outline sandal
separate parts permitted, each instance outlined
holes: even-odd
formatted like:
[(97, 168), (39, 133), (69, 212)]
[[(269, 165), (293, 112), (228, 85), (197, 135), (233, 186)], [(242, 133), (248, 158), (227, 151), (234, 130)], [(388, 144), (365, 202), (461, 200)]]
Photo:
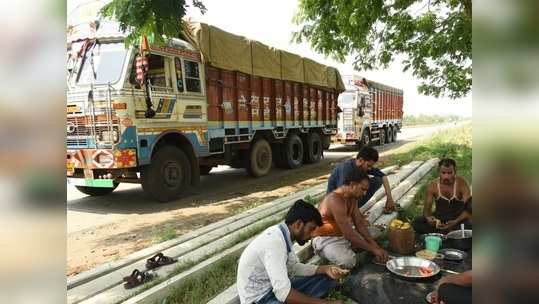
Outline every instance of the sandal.
[(151, 258), (147, 259), (146, 265), (146, 269), (150, 270), (162, 266), (172, 264), (178, 261), (177, 260), (177, 259), (166, 256), (162, 253), (160, 252)]
[(134, 269), (130, 276), (127, 276), (123, 278), (124, 284), (124, 288), (129, 289), (133, 288), (140, 285), (150, 281), (153, 279), (154, 275), (150, 274), (152, 273), (142, 272), (137, 269)]

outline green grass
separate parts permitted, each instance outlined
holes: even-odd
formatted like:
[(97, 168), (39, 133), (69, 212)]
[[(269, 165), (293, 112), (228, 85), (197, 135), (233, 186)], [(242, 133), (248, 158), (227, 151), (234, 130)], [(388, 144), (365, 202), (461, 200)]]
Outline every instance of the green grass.
[(174, 289), (170, 296), (166, 297), (157, 303), (164, 304), (180, 303), (199, 304), (206, 303), (215, 295), (227, 288), (235, 282), (236, 278), (237, 265), (239, 258), (238, 256), (228, 256), (218, 262), (207, 272), (199, 276), (185, 280), (180, 287)]
[(155, 243), (159, 243), (167, 241), (173, 239), (177, 237), (177, 233), (174, 227), (170, 225), (165, 226), (162, 230), (161, 228), (157, 233), (156, 237), (154, 237)]
[(308, 195), (304, 197), (304, 201), (314, 206), (319, 203), (322, 198), (321, 197), (317, 198), (313, 197), (309, 195)]

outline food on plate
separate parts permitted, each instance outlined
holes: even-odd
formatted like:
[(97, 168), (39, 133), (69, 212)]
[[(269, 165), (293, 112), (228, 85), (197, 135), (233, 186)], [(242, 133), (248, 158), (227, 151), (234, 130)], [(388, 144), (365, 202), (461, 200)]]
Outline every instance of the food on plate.
[(390, 223), (390, 227), (392, 228), (406, 230), (406, 229), (410, 229), (411, 227), (410, 223), (401, 221), (402, 220), (395, 219)]
[(427, 267), (419, 267), (419, 271), (422, 277), (423, 276), (431, 276), (433, 272), (433, 270), (431, 268)]
[(401, 220), (395, 219), (391, 222), (390, 227), (399, 229), (404, 223)]
[(432, 260), (436, 258), (437, 254), (434, 252), (424, 249), (425, 250), (421, 250), (417, 252), (416, 251), (416, 256), (422, 258), (430, 260)]

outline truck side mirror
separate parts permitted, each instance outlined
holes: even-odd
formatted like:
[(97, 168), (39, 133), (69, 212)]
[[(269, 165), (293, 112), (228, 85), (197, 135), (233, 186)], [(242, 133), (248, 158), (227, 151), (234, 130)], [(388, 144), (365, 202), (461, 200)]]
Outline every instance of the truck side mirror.
[(363, 117), (364, 115), (365, 98), (365, 97), (362, 96), (359, 100), (357, 108), (358, 108), (358, 110), (357, 112), (359, 117)]

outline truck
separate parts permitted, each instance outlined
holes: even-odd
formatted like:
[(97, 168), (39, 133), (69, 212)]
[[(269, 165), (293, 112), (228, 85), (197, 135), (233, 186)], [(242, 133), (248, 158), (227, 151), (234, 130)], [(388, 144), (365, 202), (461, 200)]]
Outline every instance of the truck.
[(292, 53), (270, 47), (262, 43), (229, 33), (208, 24), (185, 21), (183, 39), (170, 38), (163, 44), (155, 44), (150, 37), (141, 37), (140, 45), (125, 46), (124, 41), (127, 34), (121, 31), (117, 23), (103, 19), (68, 27), (66, 162), (68, 183), (87, 195), (104, 195), (112, 192), (121, 183), (140, 183), (144, 191), (153, 199), (162, 202), (173, 200), (189, 189), (200, 185), (200, 177), (219, 165), (229, 165), (235, 168), (243, 168), (254, 178), (268, 174), (273, 164), (282, 168), (295, 169), (306, 163), (318, 163), (337, 131), (337, 97), (345, 88), (338, 70)]
[(359, 147), (367, 145), (380, 145), (393, 142), (397, 140), (397, 136), (402, 126), (403, 108), (403, 90), (376, 82), (357, 75), (344, 75), (345, 91), (339, 95), (338, 100), (339, 113), (338, 114), (338, 131), (336, 135), (332, 137), (332, 142), (343, 144), (355, 144)]

